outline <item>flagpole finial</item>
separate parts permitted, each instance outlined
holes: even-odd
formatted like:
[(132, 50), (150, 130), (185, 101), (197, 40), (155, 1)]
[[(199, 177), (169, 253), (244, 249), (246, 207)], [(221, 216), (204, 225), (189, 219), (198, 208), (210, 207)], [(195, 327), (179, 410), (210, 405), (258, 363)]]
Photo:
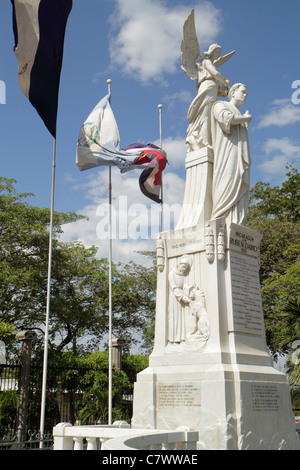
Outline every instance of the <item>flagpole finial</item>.
[(163, 107), (162, 103), (161, 105), (160, 103), (158, 106), (159, 109), (162, 109)]
[(111, 92), (111, 88), (112, 80), (111, 79), (107, 79), (107, 82), (109, 94)]

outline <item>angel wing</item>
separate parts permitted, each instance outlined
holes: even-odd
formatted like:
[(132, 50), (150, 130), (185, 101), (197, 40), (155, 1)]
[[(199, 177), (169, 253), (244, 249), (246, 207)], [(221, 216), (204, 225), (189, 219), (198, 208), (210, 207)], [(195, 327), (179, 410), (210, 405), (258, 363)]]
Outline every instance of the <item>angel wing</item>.
[(226, 62), (234, 55), (236, 51), (235, 50), (219, 58), (214, 61), (214, 65), (215, 67), (219, 67), (220, 66)]
[(183, 39), (181, 43), (181, 55), (182, 65), (181, 67), (188, 76), (193, 80), (197, 80), (197, 72), (196, 61), (200, 54), (200, 48), (196, 33), (194, 13), (194, 9), (193, 9), (184, 24), (183, 31)]

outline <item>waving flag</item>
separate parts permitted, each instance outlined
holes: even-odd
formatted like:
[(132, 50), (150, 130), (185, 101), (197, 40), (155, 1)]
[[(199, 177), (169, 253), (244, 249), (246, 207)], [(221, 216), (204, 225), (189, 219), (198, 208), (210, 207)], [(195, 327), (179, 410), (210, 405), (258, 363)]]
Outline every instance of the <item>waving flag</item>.
[(138, 143), (132, 144), (122, 150), (120, 147), (120, 138), (117, 124), (112, 110), (110, 105), (111, 93), (101, 100), (88, 117), (81, 129), (77, 145), (76, 160), (77, 165), (81, 171), (100, 166), (117, 166), (122, 173), (138, 168), (143, 169), (139, 180), (141, 191), (148, 197), (157, 203), (161, 202), (160, 196), (162, 180), (161, 175), (167, 163), (166, 152), (153, 144), (144, 144)]
[(56, 130), (59, 84), (62, 64), (65, 30), (68, 17), (72, 8), (72, 0), (11, 0), (13, 7), (13, 26), (15, 41), (15, 54), (19, 64), (18, 75), (21, 90), (35, 108), (53, 137), (56, 137)]

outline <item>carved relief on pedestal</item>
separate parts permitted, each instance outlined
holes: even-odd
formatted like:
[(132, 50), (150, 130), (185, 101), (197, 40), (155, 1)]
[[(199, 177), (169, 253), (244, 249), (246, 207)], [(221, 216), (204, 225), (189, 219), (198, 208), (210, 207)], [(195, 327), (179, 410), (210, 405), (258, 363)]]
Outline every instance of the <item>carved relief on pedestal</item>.
[(156, 250), (157, 266), (158, 269), (161, 274), (164, 270), (165, 266), (165, 245), (163, 240), (159, 237), (156, 242)]
[(212, 229), (209, 223), (206, 224), (205, 233), (205, 238), (206, 254), (207, 260), (211, 263), (213, 263), (215, 258), (215, 247), (214, 234)]
[(220, 262), (224, 262), (225, 260), (226, 253), (225, 236), (225, 230), (224, 226), (220, 226), (217, 243), (217, 251), (218, 259)]
[(169, 273), (169, 306), (168, 343), (167, 350), (171, 352), (175, 349), (181, 351), (192, 350), (199, 351), (203, 350), (210, 336), (210, 330), (206, 307), (205, 295), (201, 288), (195, 283), (190, 283), (189, 276), (192, 264), (192, 257), (188, 256), (183, 256), (179, 259), (176, 267)]

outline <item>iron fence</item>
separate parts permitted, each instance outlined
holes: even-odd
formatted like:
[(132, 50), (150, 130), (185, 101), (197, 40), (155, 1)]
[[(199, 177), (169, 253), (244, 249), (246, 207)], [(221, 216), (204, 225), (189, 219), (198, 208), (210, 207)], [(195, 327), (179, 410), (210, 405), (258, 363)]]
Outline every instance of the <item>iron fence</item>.
[(53, 438), (52, 433), (46, 433), (42, 440), (39, 433), (40, 432), (33, 432), (29, 430), (24, 441), (20, 441), (17, 434), (9, 434), (1, 436), (0, 445), (0, 450), (35, 450), (37, 449), (52, 450), (53, 446)]
[[(107, 409), (107, 392), (103, 390), (102, 395), (98, 393), (93, 384), (97, 369), (48, 366), (47, 371), (47, 389), (45, 421), (45, 434), (43, 438), (43, 448), (48, 448), (52, 446), (52, 428), (60, 422), (69, 422), (73, 424), (105, 424)], [(15, 449), (26, 449), (39, 448), (41, 438), (39, 434), (41, 393), (42, 384), (43, 366), (31, 364), (30, 373), (30, 383), (28, 393), (28, 409), (26, 433), (22, 443), (18, 442), (18, 420), (19, 388), (21, 373), (21, 365), (0, 365), (0, 450)], [(121, 390), (114, 398), (119, 414), (116, 419), (129, 420), (132, 415), (132, 397), (128, 391)], [(104, 404), (101, 410), (101, 400)], [(98, 369), (99, 373), (104, 372)]]

